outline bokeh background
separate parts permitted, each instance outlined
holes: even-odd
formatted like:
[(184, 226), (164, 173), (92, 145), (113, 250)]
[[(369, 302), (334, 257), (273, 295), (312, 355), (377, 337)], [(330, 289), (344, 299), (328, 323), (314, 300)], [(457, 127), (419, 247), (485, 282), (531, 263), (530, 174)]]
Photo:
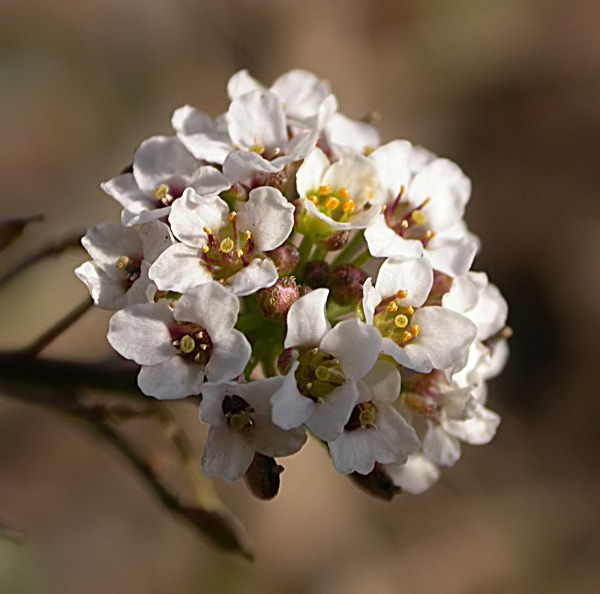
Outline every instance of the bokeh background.
[[(281, 494), (270, 503), (255, 501), (242, 484), (218, 484), (219, 490), (253, 535), (259, 555), (254, 564), (214, 551), (161, 508), (116, 453), (68, 421), (47, 411), (0, 398), (0, 515), (30, 532), (24, 548), (0, 541), (0, 592), (13, 594), (12, 579), (31, 581), (26, 594), (220, 594), (285, 593), (292, 594), (503, 594), (507, 593), (592, 594), (600, 591), (600, 415), (598, 380), (600, 293), (600, 6), (596, 0), (451, 0), (205, 0), (0, 0), (0, 219), (44, 213), (46, 222), (31, 226), (17, 245), (0, 255), (0, 271), (66, 232), (118, 218), (119, 207), (97, 187), (128, 163), (141, 139), (169, 131), (171, 110), (187, 102), (216, 116), (226, 108), (225, 84), (232, 72), (245, 67), (266, 84), (291, 67), (303, 67), (331, 81), (344, 113), (357, 118), (376, 111), (383, 139), (408, 138), (458, 162), (472, 179), (474, 190), (466, 220), (484, 244), (475, 264), (501, 287), (511, 306), (512, 356), (504, 375), (490, 384), (491, 406), (504, 417), (497, 438), (489, 446), (464, 448), (463, 459), (430, 492), (418, 497), (403, 495), (391, 503), (377, 502), (334, 473), (322, 448), (313, 444), (286, 461)], [(23, 346), (85, 297), (85, 289), (71, 274), (84, 255), (76, 250), (31, 270), (0, 291), (0, 349)], [(110, 355), (105, 339), (107, 316), (95, 310), (45, 352), (46, 356), (94, 361)], [(129, 430), (139, 445), (160, 459), (166, 447), (147, 426), (132, 424)], [(201, 448), (202, 437), (193, 408), (185, 404), (175, 410)]]

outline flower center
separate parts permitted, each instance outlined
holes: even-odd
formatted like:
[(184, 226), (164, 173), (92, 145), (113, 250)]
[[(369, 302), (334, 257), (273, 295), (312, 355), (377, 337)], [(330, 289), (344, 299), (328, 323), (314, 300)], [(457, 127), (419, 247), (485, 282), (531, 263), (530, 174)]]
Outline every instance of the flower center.
[(349, 419), (344, 428), (345, 431), (352, 431), (363, 428), (371, 429), (375, 427), (375, 424), (377, 409), (376, 405), (372, 402), (366, 402), (355, 405)]
[(157, 186), (154, 191), (154, 196), (160, 206), (169, 206), (178, 198), (183, 194), (184, 188), (175, 184), (170, 184), (162, 183)]
[(248, 230), (240, 231), (237, 224), (237, 216), (235, 211), (229, 214), (229, 223), (216, 232), (207, 227), (203, 228), (207, 238), (207, 242), (200, 250), (200, 258), (215, 280), (225, 280), (250, 264), (256, 255), (256, 248), (252, 233)]
[(236, 431), (240, 431), (248, 427), (252, 427), (254, 423), (251, 415), (255, 411), (244, 399), (237, 395), (226, 395), (222, 402), (222, 410), (230, 427)]
[(346, 222), (356, 210), (356, 203), (351, 197), (349, 192), (345, 187), (341, 186), (335, 190), (331, 185), (322, 185), (316, 190), (310, 191), (306, 198), (315, 205), (320, 212), (335, 221), (340, 222)]
[(299, 392), (305, 396), (316, 402), (321, 402), (333, 391), (345, 383), (346, 378), (338, 359), (329, 353), (322, 351), (316, 347), (310, 348), (306, 348), (299, 349), (299, 355), (298, 359), (299, 365), (295, 372), (295, 377)]
[(170, 329), (172, 340), (172, 344), (177, 350), (177, 354), (184, 359), (195, 363), (204, 367), (209, 362), (213, 346), (212, 341), (207, 331), (201, 326), (188, 322), (184, 322), (178, 324)]
[(127, 289), (140, 277), (141, 269), (141, 258), (134, 259), (127, 256), (120, 256), (115, 263), (115, 268), (119, 271), (121, 280)]
[(412, 319), (415, 309), (411, 306), (404, 306), (399, 303), (406, 298), (408, 293), (404, 290), (400, 290), (394, 296), (384, 300), (376, 307), (373, 322), (373, 326), (377, 328), (383, 337), (389, 338), (400, 346), (403, 346), (411, 341), (419, 335), (421, 328), (418, 324), (412, 324)]
[(402, 200), (404, 193), (404, 187), (402, 187), (397, 197), (390, 203), (386, 205), (383, 212), (387, 225), (400, 236), (406, 239), (413, 239), (421, 241), (424, 246), (435, 236), (435, 232), (427, 227), (427, 217), (423, 209), (431, 202), (429, 197), (416, 207), (413, 206), (406, 201)]

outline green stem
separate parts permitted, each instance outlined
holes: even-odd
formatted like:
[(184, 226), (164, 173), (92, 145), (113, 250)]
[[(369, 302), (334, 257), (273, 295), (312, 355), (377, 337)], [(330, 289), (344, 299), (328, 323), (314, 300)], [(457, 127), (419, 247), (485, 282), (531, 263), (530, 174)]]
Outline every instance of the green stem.
[(299, 249), (300, 260), (298, 268), (301, 272), (304, 266), (304, 265), (309, 258), (314, 244), (310, 236), (305, 235), (302, 240)]
[(311, 256), (311, 260), (322, 260), (324, 259), (328, 252), (324, 247), (320, 246), (317, 245)]
[(357, 256), (355, 260), (351, 262), (354, 266), (359, 267), (360, 267), (366, 263), (371, 257), (371, 255), (367, 248), (358, 256)]
[(364, 234), (362, 231), (358, 231), (339, 254), (335, 258), (332, 263), (333, 267), (342, 264), (343, 264), (351, 260), (354, 255), (360, 248), (364, 246)]

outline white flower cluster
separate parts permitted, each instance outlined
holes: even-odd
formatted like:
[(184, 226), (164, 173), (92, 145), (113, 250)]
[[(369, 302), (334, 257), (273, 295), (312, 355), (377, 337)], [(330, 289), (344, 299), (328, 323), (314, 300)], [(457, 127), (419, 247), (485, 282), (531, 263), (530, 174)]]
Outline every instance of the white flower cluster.
[(462, 220), (471, 184), (457, 165), (403, 139), (382, 144), (373, 125), (341, 115), (328, 83), (303, 70), (291, 70), (266, 88), (243, 70), (228, 81), (229, 109), (215, 119), (187, 105), (175, 111), (172, 120), (174, 135), (149, 137), (137, 149), (130, 169), (101, 185), (123, 207), (121, 223), (105, 223), (89, 230), (82, 242), (92, 259), (75, 270), (98, 307), (116, 311), (111, 320), (107, 339), (117, 352), (141, 366), (137, 383), (144, 394), (164, 400), (201, 395), (200, 420), (210, 426), (202, 461), (205, 473), (233, 480), (245, 475), (257, 455), (270, 458), (291, 455), (304, 445), (307, 429), (328, 447), (334, 467), (340, 473), (375, 479), (361, 482), (375, 492), (400, 488), (413, 493), (424, 491), (438, 478), (440, 466), (452, 466), (460, 456), (460, 443), (484, 444), (494, 436), (500, 417), (485, 407), (487, 379), (498, 373), (506, 360), (506, 303), (484, 273), (469, 271), (479, 245)]

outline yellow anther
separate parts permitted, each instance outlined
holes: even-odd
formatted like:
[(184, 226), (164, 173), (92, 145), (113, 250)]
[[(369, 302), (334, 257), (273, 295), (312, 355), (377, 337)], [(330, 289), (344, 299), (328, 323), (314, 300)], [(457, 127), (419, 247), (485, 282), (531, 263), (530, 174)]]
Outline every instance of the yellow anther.
[(200, 331), (196, 333), (196, 338), (198, 339), (202, 339), (204, 335), (204, 332), (202, 331)]
[(356, 206), (355, 202), (351, 199), (347, 199), (343, 204), (342, 207), (343, 211), (347, 214), (352, 214), (355, 210)]
[(425, 199), (421, 205), (420, 208), (424, 208), (425, 207), (431, 202), (431, 198), (429, 197)]
[(363, 150), (364, 155), (367, 156), (374, 152), (375, 148), (375, 147), (368, 145), (366, 145)]
[(209, 252), (210, 250), (209, 246), (208, 245), (204, 245), (203, 247), (202, 245), (201, 251), (205, 254)]
[(233, 211), (229, 213), (228, 217), (230, 222), (232, 222), (236, 219), (237, 215), (238, 214), (234, 211)]
[(253, 145), (247, 149), (251, 152), (252, 152), (256, 153), (260, 155), (265, 152), (265, 147), (261, 143), (257, 143)]
[(318, 198), (315, 194), (311, 194), (307, 196), (307, 199), (316, 206), (317, 204), (318, 206)]
[(398, 314), (394, 319), (394, 323), (396, 327), (401, 328), (405, 328), (408, 324), (408, 317), (402, 314)]
[(328, 368), (324, 366), (318, 366), (315, 371), (315, 375), (319, 380), (324, 381), (328, 381), (330, 378), (330, 372)]
[(404, 310), (406, 314), (410, 315), (414, 314), (414, 310), (413, 306), (410, 306), (410, 305), (405, 308), (404, 309)]
[(206, 351), (208, 347), (208, 345), (203, 343), (199, 345), (199, 347), (202, 351)]
[(219, 247), (220, 251), (224, 253), (228, 253), (232, 251), (234, 249), (235, 245), (232, 239), (228, 237), (222, 240)]
[(400, 226), (403, 229), (407, 229), (409, 226), (409, 222), (405, 219), (401, 221)]
[(247, 241), (251, 239), (252, 237), (253, 236), (251, 231), (247, 230), (246, 230), (243, 235), (244, 239)]
[(325, 204), (325, 208), (329, 210), (333, 210), (337, 209), (340, 205), (340, 200), (334, 196), (330, 196), (326, 201)]
[[(184, 335), (179, 342), (179, 349), (182, 353), (187, 354), (191, 353), (196, 349), (196, 344), (193, 338), (189, 335)], [(200, 346), (205, 346), (204, 344)]]
[(413, 324), (415, 325), (411, 325), (410, 330), (412, 336), (415, 337), (419, 335), (421, 328), (419, 325)]
[(410, 341), (413, 337), (413, 335), (408, 331), (404, 331), (402, 334), (401, 338), (401, 342), (405, 342), (403, 343)]
[(436, 235), (434, 231), (430, 230), (427, 230), (425, 234), (426, 239), (431, 239)]
[(330, 185), (323, 185), (319, 187), (319, 193), (323, 195), (327, 195), (332, 193), (333, 191), (333, 187)]
[(168, 185), (166, 184), (161, 184), (156, 187), (154, 194), (155, 196), (158, 200), (163, 200), (169, 197), (170, 193), (170, 189)]
[(338, 188), (338, 195), (343, 199), (347, 199), (350, 197), (350, 193), (347, 188), (346, 188), (342, 186)]
[(119, 257), (115, 265), (115, 266), (118, 270), (122, 271), (127, 269), (131, 262), (131, 259), (127, 256), (123, 256)]
[(236, 251), (236, 254), (238, 258), (240, 258), (242, 257), (244, 253), (242, 249), (240, 248), (239, 247)]
[(210, 227), (206, 226), (204, 226), (203, 229), (204, 233), (208, 236), (212, 235), (213, 233), (212, 229)]
[(395, 301), (392, 301), (387, 307), (387, 312), (392, 313), (396, 313), (394, 312), (398, 311), (399, 307)]
[(418, 225), (423, 225), (426, 221), (426, 217), (422, 210), (416, 210), (411, 213), (411, 218), (414, 223)]
[(404, 195), (405, 191), (405, 186), (403, 185), (401, 185), (399, 190), (398, 197), (400, 198)]
[(408, 292), (406, 290), (400, 289), (402, 290), (397, 291), (396, 296), (399, 299), (403, 299), (407, 297), (408, 296)]

